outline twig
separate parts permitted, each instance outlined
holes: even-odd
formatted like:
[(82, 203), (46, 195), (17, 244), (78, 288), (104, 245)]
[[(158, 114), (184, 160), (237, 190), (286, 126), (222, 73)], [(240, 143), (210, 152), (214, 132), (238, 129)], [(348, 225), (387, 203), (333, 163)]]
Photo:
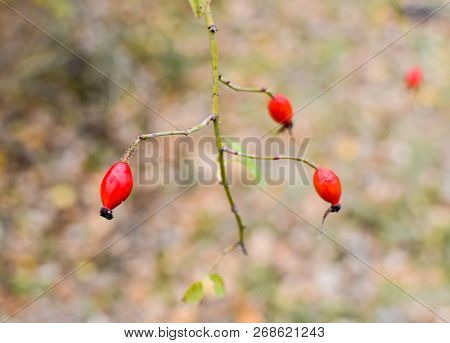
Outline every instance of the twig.
[(238, 241), (228, 246), (224, 249), (219, 257), (218, 257), (210, 268), (208, 274), (211, 274), (225, 257), (229, 254), (233, 252), (235, 250), (240, 246), (241, 246), (241, 243)]
[(215, 115), (211, 114), (204, 120), (198, 125), (191, 128), (187, 130), (183, 130), (167, 131), (148, 134), (139, 135), (135, 141), (127, 150), (121, 160), (127, 163), (138, 147), (141, 142), (150, 139), (158, 137), (171, 136), (187, 136), (199, 131), (207, 126), (211, 121), (215, 120)]
[(273, 93), (267, 90), (267, 88), (263, 87), (259, 88), (253, 87), (243, 87), (236, 85), (232, 83), (228, 80), (224, 80), (222, 75), (220, 73), (219, 77), (219, 81), (226, 86), (235, 91), (240, 92), (261, 93), (263, 93), (267, 95), (272, 98), (274, 97)]
[(205, 6), (205, 18), (209, 33), (212, 68), (212, 113), (215, 117), (214, 124), (214, 129), (216, 140), (216, 144), (218, 151), (218, 161), (220, 169), (221, 178), (221, 182), (227, 197), (231, 210), (233, 213), (237, 222), (239, 231), (239, 244), (244, 254), (248, 254), (244, 242), (244, 235), (245, 227), (240, 216), (229, 187), (224, 160), (223, 142), (220, 127), (219, 104), (219, 86), (220, 78), (218, 64), (218, 49), (216, 35), (218, 30), (213, 19), (211, 9), (210, 2), (207, 2)]
[(289, 156), (278, 155), (272, 156), (262, 156), (252, 155), (236, 151), (226, 146), (223, 147), (223, 152), (225, 152), (233, 155), (251, 159), (262, 160), (292, 160), (304, 163), (315, 170), (317, 170), (317, 167), (311, 162), (305, 159), (297, 157)]

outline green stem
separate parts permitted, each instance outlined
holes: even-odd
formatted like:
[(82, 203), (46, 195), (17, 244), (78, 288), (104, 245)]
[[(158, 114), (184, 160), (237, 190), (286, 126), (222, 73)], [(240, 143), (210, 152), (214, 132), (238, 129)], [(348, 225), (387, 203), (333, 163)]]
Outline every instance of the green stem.
[(274, 97), (272, 92), (268, 91), (265, 87), (258, 88), (254, 87), (242, 87), (231, 83), (231, 81), (223, 79), (223, 75), (219, 75), (219, 81), (226, 86), (231, 89), (238, 92), (262, 93), (263, 93), (267, 95), (272, 98)]
[(219, 104), (219, 77), (220, 79), (218, 64), (218, 49), (216, 36), (217, 28), (214, 22), (212, 15), (210, 3), (207, 2), (205, 10), (205, 16), (206, 22), (209, 32), (212, 67), (212, 113), (215, 117), (214, 124), (214, 128), (216, 141), (216, 145), (218, 150), (218, 160), (221, 177), (221, 181), (231, 209), (235, 217), (239, 231), (239, 244), (244, 254), (247, 254), (244, 242), (244, 235), (245, 227), (240, 216), (229, 187), (224, 160), (223, 142), (220, 127)]
[(206, 118), (198, 125), (186, 130), (167, 131), (148, 134), (145, 134), (138, 136), (134, 143), (129, 147), (122, 158), (122, 161), (128, 162), (138, 147), (141, 142), (146, 140), (158, 137), (171, 136), (187, 136), (200, 130), (206, 127), (209, 123), (215, 119), (215, 115), (211, 114)]
[(233, 150), (228, 147), (224, 146), (223, 148), (223, 152), (242, 157), (251, 159), (264, 160), (292, 160), (297, 161), (303, 163), (307, 165), (315, 170), (317, 170), (317, 168), (314, 164), (309, 161), (305, 159), (296, 157), (279, 155), (273, 156), (260, 156), (252, 155), (240, 152)]

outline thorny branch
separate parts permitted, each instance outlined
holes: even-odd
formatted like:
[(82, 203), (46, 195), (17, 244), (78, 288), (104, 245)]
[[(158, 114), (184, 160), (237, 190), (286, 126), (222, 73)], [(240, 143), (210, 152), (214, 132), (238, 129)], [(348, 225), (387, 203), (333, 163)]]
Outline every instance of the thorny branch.
[(259, 93), (263, 93), (267, 95), (272, 98), (274, 97), (273, 93), (269, 91), (266, 87), (259, 87), (261, 88), (253, 87), (244, 87), (233, 84), (231, 81), (227, 80), (224, 79), (222, 75), (219, 75), (219, 81), (226, 86), (231, 89), (237, 92), (242, 92)]
[(236, 151), (226, 146), (223, 147), (223, 152), (225, 152), (233, 155), (251, 159), (262, 160), (292, 160), (297, 161), (303, 163), (307, 165), (317, 171), (317, 167), (311, 162), (305, 159), (297, 157), (280, 155), (268, 156), (260, 156), (248, 154)]
[(138, 136), (135, 141), (127, 150), (121, 160), (127, 163), (138, 147), (141, 142), (146, 140), (158, 137), (171, 136), (187, 136), (199, 131), (207, 126), (211, 121), (215, 120), (215, 115), (211, 114), (206, 118), (198, 125), (186, 130), (180, 130), (159, 132), (155, 133), (147, 134), (143, 134)]
[(212, 68), (212, 114), (215, 115), (214, 128), (216, 140), (216, 144), (218, 151), (218, 160), (221, 178), (221, 182), (226, 194), (230, 207), (230, 208), (234, 215), (239, 229), (239, 244), (244, 254), (248, 254), (244, 242), (244, 234), (245, 228), (230, 190), (224, 160), (223, 141), (220, 128), (219, 103), (219, 87), (220, 77), (218, 63), (218, 49), (216, 35), (218, 30), (216, 25), (212, 16), (211, 7), (209, 2), (207, 2), (205, 10), (205, 17), (207, 26), (209, 33)]
[[(138, 136), (134, 143), (130, 146), (122, 157), (122, 161), (128, 162), (137, 149), (141, 142), (152, 138), (168, 136), (187, 136), (204, 128), (213, 120), (214, 126), (214, 130), (218, 152), (217, 158), (219, 166), (221, 178), (221, 183), (225, 192), (232, 212), (237, 222), (239, 233), (239, 241), (232, 246), (240, 246), (244, 254), (248, 254), (244, 242), (244, 235), (245, 227), (234, 200), (230, 189), (225, 167), (224, 156), (224, 146), (220, 128), (219, 105), (219, 89), (220, 77), (218, 63), (218, 49), (216, 35), (218, 30), (213, 19), (209, 1), (205, 9), (205, 17), (210, 39), (211, 64), (212, 68), (212, 95), (211, 114), (202, 123), (187, 130), (181, 130), (160, 132), (142, 135)], [(267, 93), (270, 97), (272, 95), (269, 91), (260, 89), (259, 92)], [(239, 89), (228, 81), (227, 85), (232, 88)]]

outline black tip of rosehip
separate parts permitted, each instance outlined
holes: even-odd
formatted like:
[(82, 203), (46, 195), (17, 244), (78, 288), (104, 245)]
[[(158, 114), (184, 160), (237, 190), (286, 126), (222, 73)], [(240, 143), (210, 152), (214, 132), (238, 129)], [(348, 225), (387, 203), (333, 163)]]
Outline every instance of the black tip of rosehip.
[(107, 219), (108, 220), (109, 220), (113, 219), (113, 215), (112, 210), (108, 209), (104, 207), (103, 206), (100, 210), (100, 216), (101, 216)]
[(278, 129), (278, 133), (281, 133), (285, 131), (285, 129), (286, 131), (287, 129), (290, 134), (292, 133), (293, 123), (294, 122), (288, 122), (290, 123), (283, 124), (279, 130)]
[(340, 211), (341, 207), (340, 203), (335, 205), (331, 205), (324, 214), (323, 216), (322, 223), (322, 228), (327, 217), (329, 213), (335, 213)]
[(340, 211), (341, 207), (341, 205), (339, 204), (335, 205), (332, 205), (330, 209), (330, 212), (335, 213)]

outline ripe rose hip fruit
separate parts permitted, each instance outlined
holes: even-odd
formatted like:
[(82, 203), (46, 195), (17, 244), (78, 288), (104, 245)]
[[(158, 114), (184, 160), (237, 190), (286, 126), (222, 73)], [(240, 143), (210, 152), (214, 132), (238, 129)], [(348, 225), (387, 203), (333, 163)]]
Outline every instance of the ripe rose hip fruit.
[(423, 73), (421, 68), (417, 66), (415, 66), (408, 70), (406, 74), (405, 75), (405, 81), (407, 88), (412, 89), (418, 89), (420, 86), (422, 82), (423, 77)]
[(329, 213), (334, 212), (338, 212), (341, 207), (340, 202), (340, 198), (342, 193), (342, 189), (340, 181), (338, 177), (332, 170), (326, 168), (318, 167), (314, 174), (313, 180), (316, 191), (321, 198), (332, 205), (330, 207), (325, 213), (323, 218), (322, 225)]
[(131, 192), (133, 187), (133, 176), (129, 164), (122, 161), (112, 165), (106, 173), (102, 181), (100, 189), (100, 193), (103, 206), (100, 210), (100, 215), (110, 221), (113, 217), (112, 210), (118, 206), (127, 199)]
[(271, 116), (275, 121), (283, 125), (283, 128), (292, 128), (293, 122), (292, 123), (293, 112), (291, 104), (289, 100), (285, 96), (281, 94), (277, 94), (269, 101), (268, 105), (268, 109)]

